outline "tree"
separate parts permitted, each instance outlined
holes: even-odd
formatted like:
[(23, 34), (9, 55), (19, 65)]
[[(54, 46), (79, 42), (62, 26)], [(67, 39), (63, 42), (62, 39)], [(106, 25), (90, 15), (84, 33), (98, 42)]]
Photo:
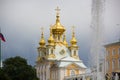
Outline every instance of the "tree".
[(0, 80), (11, 80), (5, 72), (0, 68)]
[(26, 59), (22, 58), (18, 56), (17, 57), (9, 58), (4, 61), (3, 64), (4, 68), (3, 66), (3, 71), (9, 76), (11, 80), (38, 80), (38, 78), (36, 76), (36, 72), (35, 68), (30, 65), (28, 65)]

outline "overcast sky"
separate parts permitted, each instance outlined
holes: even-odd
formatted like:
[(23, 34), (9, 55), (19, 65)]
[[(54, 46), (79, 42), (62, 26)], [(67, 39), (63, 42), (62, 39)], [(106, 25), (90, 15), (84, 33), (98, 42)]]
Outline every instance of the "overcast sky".
[[(39, 45), (40, 36), (41, 32), (40, 32), (41, 27), (44, 27), (45, 38), (47, 42), (49, 35), (48, 31), (51, 24), (55, 24), (56, 14), (55, 9), (58, 5), (61, 10), (60, 13), (60, 18), (61, 24), (65, 26), (66, 30), (67, 41), (70, 42), (71, 36), (71, 26), (75, 26), (75, 32), (78, 41), (80, 58), (87, 64), (88, 64), (88, 55), (90, 52), (91, 40), (92, 42), (91, 35), (91, 26), (90, 28), (91, 22), (91, 10), (92, 0), (0, 0), (0, 23), (1, 31), (5, 37), (6, 41), (4, 44), (2, 41), (2, 59), (4, 59), (13, 56), (20, 56), (24, 57), (28, 60), (29, 64), (35, 65), (35, 61), (38, 53), (37, 52), (37, 48)], [(105, 30), (105, 43), (108, 43), (118, 41), (120, 34), (120, 0), (106, 0), (105, 7), (105, 15), (104, 20)]]

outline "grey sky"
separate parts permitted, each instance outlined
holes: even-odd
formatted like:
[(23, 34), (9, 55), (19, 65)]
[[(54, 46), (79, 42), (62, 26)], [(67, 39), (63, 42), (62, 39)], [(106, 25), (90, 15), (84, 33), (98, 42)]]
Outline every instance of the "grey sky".
[[(41, 27), (44, 27), (45, 38), (47, 42), (47, 40), (49, 35), (49, 33), (48, 33), (50, 25), (55, 23), (56, 13), (54, 9), (58, 6), (61, 8), (60, 15), (61, 24), (64, 25), (67, 30), (66, 31), (67, 41), (70, 42), (71, 36), (71, 26), (75, 26), (76, 35), (80, 49), (79, 51), (80, 57), (87, 65), (88, 63), (88, 55), (90, 51), (91, 35), (91, 30), (90, 26), (91, 22), (91, 1), (93, 0), (0, 0), (0, 24), (2, 32), (4, 35), (6, 39), (6, 43), (2, 43), (2, 53), (3, 59), (13, 56), (21, 56), (26, 58), (30, 64), (35, 64), (35, 62), (37, 54), (37, 48), (39, 45), (38, 43), (40, 39), (40, 31)], [(108, 43), (113, 41), (117, 41), (118, 38), (120, 38), (118, 33), (120, 33), (120, 25), (116, 25), (116, 24), (120, 24), (120, 0), (106, 0), (106, 4), (105, 9), (106, 7), (105, 18), (105, 42)]]

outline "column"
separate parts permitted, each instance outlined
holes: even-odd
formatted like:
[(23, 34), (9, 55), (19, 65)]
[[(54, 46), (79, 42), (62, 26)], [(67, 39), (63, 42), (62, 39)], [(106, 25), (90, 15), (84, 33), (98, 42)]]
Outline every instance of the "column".
[(46, 65), (46, 80), (50, 80), (50, 74), (49, 65)]
[(45, 65), (43, 65), (43, 71), (42, 69), (43, 73), (42, 76), (43, 74), (43, 79), (41, 80), (45, 80)]
[(40, 80), (42, 80), (43, 76), (42, 75), (42, 66), (40, 66)]

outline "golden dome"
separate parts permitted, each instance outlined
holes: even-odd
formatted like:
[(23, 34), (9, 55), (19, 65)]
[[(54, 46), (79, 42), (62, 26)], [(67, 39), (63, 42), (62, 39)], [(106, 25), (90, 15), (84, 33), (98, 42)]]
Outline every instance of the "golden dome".
[(43, 39), (41, 39), (39, 43), (42, 47), (43, 46), (45, 45), (45, 40)]
[(41, 38), (41, 39), (39, 43), (40, 45), (40, 47), (44, 47), (45, 45), (45, 40), (43, 35), (44, 35), (42, 31)]
[(63, 39), (63, 43), (67, 48), (68, 46), (68, 42), (67, 44), (65, 33)]
[(63, 34), (63, 33), (65, 30), (64, 26), (61, 25), (59, 17), (60, 17), (59, 14), (60, 9), (57, 7), (56, 11), (57, 11), (56, 19), (56, 23), (52, 26), (52, 30), (53, 34)]
[(52, 29), (50, 27), (50, 36), (48, 40), (49, 45), (54, 45), (54, 40), (52, 34)]
[(72, 37), (72, 38), (70, 42), (71, 42), (71, 46), (77, 46), (77, 40), (76, 40), (74, 31), (73, 30)]
[(75, 37), (73, 37), (71, 41), (70, 41), (72, 46), (77, 46), (76, 43), (77, 45), (77, 41)]

